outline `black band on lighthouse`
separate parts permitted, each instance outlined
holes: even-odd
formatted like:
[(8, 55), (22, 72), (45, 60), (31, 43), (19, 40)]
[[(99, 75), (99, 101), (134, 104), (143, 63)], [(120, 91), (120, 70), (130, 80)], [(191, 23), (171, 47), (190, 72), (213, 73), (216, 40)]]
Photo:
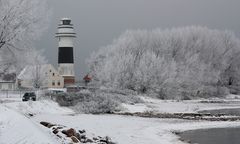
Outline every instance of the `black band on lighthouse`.
[(58, 63), (74, 63), (73, 54), (73, 47), (59, 47), (58, 58)]

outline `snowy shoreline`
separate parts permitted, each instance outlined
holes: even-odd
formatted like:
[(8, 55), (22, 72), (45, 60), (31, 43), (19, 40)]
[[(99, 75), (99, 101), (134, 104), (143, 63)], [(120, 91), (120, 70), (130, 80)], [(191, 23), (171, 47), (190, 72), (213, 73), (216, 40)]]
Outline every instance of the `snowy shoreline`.
[(60, 123), (72, 127), (81, 128), (93, 133), (98, 134), (106, 135), (110, 137), (115, 141), (119, 143), (138, 144), (138, 143), (143, 144), (148, 143), (159, 144), (181, 144), (185, 142), (180, 141), (180, 137), (174, 133), (183, 132), (189, 130), (203, 129), (218, 128), (240, 127), (240, 121), (232, 122), (218, 122), (200, 121), (196, 121), (173, 119), (146, 118), (142, 118), (133, 116), (105, 115), (101, 115), (81, 114), (73, 116), (66, 116), (58, 115), (53, 116), (47, 115), (38, 115), (32, 119), (39, 122), (43, 119), (52, 122), (56, 123)]
[[(92, 135), (109, 136), (115, 142), (119, 144), (144, 144), (148, 143), (155, 144), (184, 144), (176, 133), (183, 132), (188, 130), (205, 129), (235, 127), (240, 127), (240, 121), (213, 121), (193, 120), (158, 118), (147, 118), (132, 116), (105, 114), (96, 115), (88, 114), (76, 114), (70, 109), (65, 107), (61, 107), (55, 102), (48, 100), (40, 100), (35, 102), (30, 101), (28, 102), (24, 102), (18, 101), (10, 103), (4, 103), (0, 104), (0, 144), (29, 143), (34, 143), (38, 144), (47, 143), (52, 144), (61, 143), (50, 131), (39, 124), (42, 121), (64, 125), (70, 128), (80, 129), (84, 129)], [(238, 100), (233, 103), (199, 103), (199, 101), (184, 101), (180, 102), (174, 101), (168, 101), (148, 99), (149, 102), (133, 105), (126, 105), (124, 112), (134, 113), (135, 112), (146, 112), (150, 109), (159, 112), (163, 112), (163, 111), (172, 113), (176, 112), (195, 112), (204, 108), (237, 108)], [(34, 114), (30, 118), (26, 114)]]

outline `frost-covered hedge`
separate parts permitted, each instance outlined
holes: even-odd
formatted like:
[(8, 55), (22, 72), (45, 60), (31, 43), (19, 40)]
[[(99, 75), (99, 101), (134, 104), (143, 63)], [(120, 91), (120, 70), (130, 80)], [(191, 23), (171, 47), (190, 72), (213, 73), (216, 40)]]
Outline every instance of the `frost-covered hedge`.
[(158, 29), (150, 31), (144, 30), (128, 31), (123, 34), (109, 46), (102, 48), (97, 52), (93, 54), (89, 60), (90, 69), (94, 80), (107, 87), (116, 89), (131, 90), (141, 93), (145, 93), (155, 95), (160, 98), (167, 99), (185, 99), (197, 97), (224, 96), (227, 93), (229, 88), (235, 85), (239, 85), (240, 79), (240, 41), (233, 33), (226, 31), (213, 30), (203, 27), (191, 26), (193, 27), (177, 28), (164, 30)]
[(101, 113), (110, 113), (121, 110), (121, 103), (138, 103), (143, 101), (138, 97), (134, 95), (130, 95), (123, 92), (118, 91), (118, 94), (116, 91), (110, 90), (98, 90), (94, 92), (87, 91), (83, 91), (76, 93), (64, 93), (58, 94), (54, 96), (57, 102), (62, 106), (69, 106), (73, 108), (76, 112), (81, 113), (92, 113), (96, 114)]

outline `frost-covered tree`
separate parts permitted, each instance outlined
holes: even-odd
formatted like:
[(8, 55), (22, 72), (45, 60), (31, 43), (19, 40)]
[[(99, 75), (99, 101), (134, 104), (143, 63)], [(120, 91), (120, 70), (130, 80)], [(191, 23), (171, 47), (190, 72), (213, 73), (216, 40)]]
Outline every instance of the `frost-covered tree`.
[[(0, 11), (1, 9), (0, 16), (0, 59), (1, 71), (7, 71), (12, 68), (13, 64), (17, 65), (19, 58), (21, 58), (26, 51), (34, 50), (33, 47), (33, 41), (36, 40), (47, 27), (48, 16), (48, 12), (45, 0), (0, 0)], [(28, 59), (26, 56), (25, 60), (27, 61)]]
[(31, 63), (28, 64), (32, 66), (31, 76), (32, 74), (32, 84), (34, 88), (40, 88), (44, 86), (47, 80), (46, 78), (47, 78), (45, 74), (46, 69), (46, 65), (44, 65), (48, 62), (47, 61), (43, 56), (42, 51), (33, 51), (35, 52), (30, 52), (31, 56), (30, 55), (28, 56), (32, 59)]
[[(23, 80), (28, 82), (27, 86), (29, 86), (32, 88), (41, 88), (47, 85), (46, 72), (46, 71), (48, 68), (47, 61), (43, 55), (43, 51), (34, 49), (28, 52), (24, 53), (23, 57), (21, 59), (20, 58), (18, 63), (21, 64), (14, 67), (18, 68), (22, 68), (20, 74), (19, 72), (18, 78), (20, 81)], [(28, 58), (27, 62), (23, 59), (27, 57)], [(21, 87), (21, 86), (22, 85), (18, 86)]]
[(101, 49), (97, 52), (95, 52), (89, 60), (90, 69), (94, 79), (106, 86), (124, 89), (130, 89), (144, 93), (149, 92), (154, 93), (163, 98), (181, 98), (203, 96), (217, 96), (225, 93), (227, 88), (234, 79), (236, 85), (239, 75), (240, 61), (238, 56), (240, 51), (240, 41), (233, 33), (226, 31), (212, 30), (205, 27), (191, 26), (192, 27), (177, 28), (164, 30), (158, 29), (151, 31), (142, 30), (132, 31), (128, 31), (124, 33), (110, 45)]

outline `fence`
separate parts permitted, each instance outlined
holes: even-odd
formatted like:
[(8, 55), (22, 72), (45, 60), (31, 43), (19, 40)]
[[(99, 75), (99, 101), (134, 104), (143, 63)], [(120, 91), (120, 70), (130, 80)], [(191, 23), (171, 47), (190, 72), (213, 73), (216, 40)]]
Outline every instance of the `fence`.
[(22, 96), (23, 96), (25, 92), (28, 92), (25, 90), (1, 90), (0, 93), (0, 98), (22, 98)]

